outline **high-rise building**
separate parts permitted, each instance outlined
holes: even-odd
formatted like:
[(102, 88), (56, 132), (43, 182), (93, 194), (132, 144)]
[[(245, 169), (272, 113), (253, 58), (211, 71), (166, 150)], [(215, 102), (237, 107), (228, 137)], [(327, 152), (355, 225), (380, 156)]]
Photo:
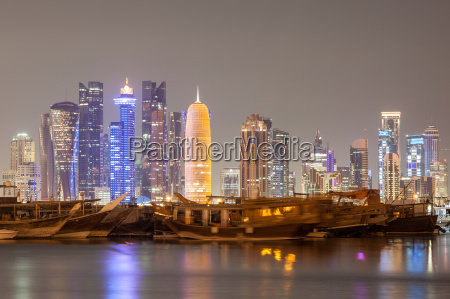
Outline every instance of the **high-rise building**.
[(17, 167), (22, 164), (31, 162), (35, 162), (35, 143), (29, 135), (25, 133), (20, 133), (13, 137), (10, 148), (10, 170), (17, 170)]
[(382, 125), (381, 130), (389, 130), (392, 132), (392, 136), (391, 153), (395, 153), (399, 156), (399, 160), (401, 161), (400, 156), (401, 151), (400, 150), (400, 122), (401, 112), (381, 112), (382, 120)]
[(382, 197), (383, 193), (383, 179), (384, 159), (385, 155), (389, 153), (393, 153), (394, 148), (396, 148), (393, 141), (392, 132), (391, 130), (379, 130), (378, 133), (378, 181), (380, 193), (380, 197)]
[(123, 155), (121, 145), (122, 136), (123, 130), (123, 126), (122, 122), (111, 122), (110, 127), (110, 165), (110, 199), (113, 200), (123, 194), (124, 187), (123, 180), (124, 173), (123, 172), (124, 165), (122, 165)]
[(293, 197), (296, 192), (296, 173), (292, 171), (290, 172), (289, 173), (289, 184), (288, 186), (289, 192), (288, 196)]
[(368, 188), (368, 142), (366, 137), (363, 139), (359, 139), (353, 142), (350, 148), (350, 160), (351, 182), (352, 185), (356, 185), (358, 189), (363, 188)]
[(103, 134), (103, 83), (89, 80), (87, 88), (83, 83), (79, 83), (79, 105), (80, 111), (79, 134), (79, 159), (78, 163), (79, 187), (79, 191), (84, 193), (84, 198), (95, 198), (94, 188), (101, 185), (100, 175), (102, 160), (101, 162), (102, 155), (101, 150)]
[(144, 140), (152, 144), (151, 156), (147, 155), (147, 151), (143, 151), (142, 164), (142, 195), (147, 197), (154, 201), (159, 201), (164, 200), (166, 189), (166, 165), (163, 148), (167, 140), (166, 113), (167, 108), (166, 103), (166, 82), (164, 81), (156, 88), (156, 82), (148, 81), (143, 81), (142, 84), (142, 132)]
[(41, 200), (49, 200), (55, 196), (54, 181), (54, 168), (53, 147), (51, 139), (51, 118), (50, 113), (46, 113), (41, 115), (41, 125), (39, 129), (40, 141), (40, 157), (41, 179)]
[(433, 179), (435, 183), (434, 188), (433, 197), (437, 199), (440, 202), (446, 202), (448, 195), (448, 171), (447, 160), (441, 161), (435, 161), (431, 162), (430, 167), (430, 175)]
[(268, 178), (269, 180), (268, 159), (267, 158), (263, 158), (262, 151), (264, 151), (264, 144), (268, 144), (268, 132), (266, 124), (262, 117), (257, 114), (251, 114), (241, 126), (241, 159), (240, 164), (241, 196), (250, 198), (269, 197)]
[(130, 139), (135, 136), (135, 126), (136, 118), (135, 113), (136, 103), (136, 99), (133, 92), (133, 88), (128, 87), (128, 77), (127, 79), (124, 88), (121, 88), (121, 95), (114, 99), (114, 104), (119, 105), (120, 115), (120, 122), (112, 122), (110, 128), (110, 136), (111, 174), (110, 178), (111, 192), (111, 199), (114, 199), (123, 194), (128, 193), (123, 202), (131, 202), (135, 195), (135, 157), (134, 144)]
[(272, 160), (271, 158), (272, 166), (270, 179), (271, 197), (285, 197), (289, 196), (289, 133), (275, 128), (272, 131), (272, 142), (271, 142), (273, 150), (274, 150)]
[[(267, 185), (268, 191), (269, 189), (267, 196), (270, 197), (272, 196), (271, 192), (272, 188), (272, 179), (274, 176), (273, 164), (274, 160), (270, 158), (267, 162), (267, 170), (268, 174)], [(273, 140), (273, 123), (271, 118), (269, 117), (263, 117), (263, 120), (266, 126), (267, 132), (267, 142), (268, 144), (272, 144)]]
[(416, 203), (425, 202), (430, 199), (433, 195), (434, 190), (433, 187), (434, 185), (433, 178), (424, 176), (420, 177), (414, 176), (410, 176), (406, 177), (402, 177), (400, 181), (400, 193), (399, 200), (408, 200), (404, 203)]
[(17, 187), (20, 191), (20, 195), (17, 201), (24, 202), (33, 202), (41, 200), (41, 170), (39, 165), (37, 165), (33, 162), (29, 162), (18, 166), (16, 181)]
[(439, 133), (438, 129), (434, 126), (430, 125), (425, 131), (424, 136), (424, 165), (425, 171), (423, 175), (430, 176), (430, 166), (432, 162), (436, 161), (440, 161), (440, 142)]
[(341, 187), (341, 191), (344, 192), (350, 191), (355, 189), (359, 189), (360, 188), (356, 185), (353, 186), (355, 187), (349, 187), (352, 186), (352, 181), (351, 168), (348, 166), (344, 166), (342, 167), (337, 167), (337, 171), (340, 175), (340, 179), (341, 179), (340, 183)]
[(55, 180), (54, 187), (56, 192), (55, 197), (60, 201), (68, 201), (77, 199), (78, 189), (78, 147), (79, 125), (79, 107), (75, 103), (69, 102), (60, 102), (51, 106), (51, 133), (55, 171)]
[(396, 153), (387, 153), (384, 158), (383, 181), (383, 186), (384, 190), (383, 195), (383, 199), (385, 202), (394, 200), (398, 197), (400, 190), (400, 164), (398, 156)]
[(413, 177), (411, 176), (418, 177), (425, 176), (424, 149), (424, 135), (406, 135), (406, 148), (407, 170), (407, 177)]
[(240, 168), (224, 168), (221, 170), (220, 179), (220, 195), (226, 197), (232, 197), (230, 196), (239, 197), (240, 195)]
[(207, 106), (200, 101), (198, 90), (197, 92), (197, 101), (190, 105), (187, 114), (186, 127), (185, 166), (185, 197), (189, 199), (202, 203), (206, 202), (211, 194), (211, 160), (208, 153), (211, 143), (210, 114)]
[(103, 134), (102, 143), (102, 159), (103, 161), (101, 167), (101, 187), (110, 187), (110, 147), (109, 134), (104, 133), (106, 134)]
[(336, 165), (334, 157), (334, 150), (325, 149), (323, 146), (322, 138), (318, 129), (317, 128), (314, 144), (314, 152), (311, 156), (312, 160), (302, 162), (302, 192), (310, 194), (321, 194), (323, 189), (319, 186), (324, 182), (321, 183), (321, 178), (328, 169), (332, 169)]
[(167, 178), (167, 194), (171, 196), (176, 192), (182, 194), (183, 190), (182, 183), (183, 172), (181, 160), (182, 156), (181, 147), (184, 136), (182, 114), (179, 112), (171, 112), (169, 116), (168, 131), (168, 137), (167, 141), (168, 147)]

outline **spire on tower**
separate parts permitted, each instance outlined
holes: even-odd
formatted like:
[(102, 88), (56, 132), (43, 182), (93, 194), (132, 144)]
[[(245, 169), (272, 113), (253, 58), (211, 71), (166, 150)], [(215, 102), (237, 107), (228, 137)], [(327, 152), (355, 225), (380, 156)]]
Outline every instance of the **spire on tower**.
[(200, 102), (199, 95), (199, 87), (197, 84), (197, 98), (196, 102)]

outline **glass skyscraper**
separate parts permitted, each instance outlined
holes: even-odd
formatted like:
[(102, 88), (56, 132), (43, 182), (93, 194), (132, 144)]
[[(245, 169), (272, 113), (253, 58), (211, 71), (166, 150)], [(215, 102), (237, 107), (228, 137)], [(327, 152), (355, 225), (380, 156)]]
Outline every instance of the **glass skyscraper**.
[(378, 133), (378, 179), (380, 194), (380, 198), (383, 194), (383, 176), (384, 162), (384, 158), (387, 153), (394, 153), (397, 148), (397, 147), (394, 143), (393, 139), (392, 132), (391, 130), (379, 130)]
[(440, 144), (439, 133), (438, 129), (434, 126), (430, 125), (425, 131), (424, 136), (424, 165), (425, 171), (423, 175), (430, 176), (430, 166), (432, 162), (440, 161)]
[(418, 177), (425, 176), (425, 172), (424, 149), (424, 135), (406, 135), (406, 142), (407, 146), (406, 150), (407, 168), (407, 177), (417, 176)]
[(110, 162), (111, 172), (110, 180), (111, 190), (111, 199), (114, 199), (123, 194), (128, 193), (124, 200), (125, 202), (129, 202), (134, 198), (135, 192), (135, 172), (134, 145), (131, 141), (131, 137), (135, 137), (135, 123), (136, 119), (135, 115), (136, 99), (134, 96), (133, 89), (128, 86), (128, 79), (127, 77), (125, 87), (121, 89), (121, 95), (114, 99), (114, 103), (119, 106), (120, 114), (120, 122), (112, 122), (110, 128), (110, 152), (111, 158)]
[(168, 153), (169, 155), (167, 165), (167, 188), (166, 193), (172, 196), (174, 192), (183, 193), (182, 179), (183, 175), (181, 159), (182, 152), (181, 143), (184, 136), (182, 120), (182, 114), (179, 112), (171, 112), (169, 116), (168, 131)]
[(272, 165), (270, 181), (271, 195), (273, 197), (288, 197), (289, 195), (289, 133), (278, 129), (274, 128), (272, 132), (272, 146), (274, 150), (274, 154), (272, 158)]
[(84, 193), (85, 198), (94, 198), (94, 187), (100, 187), (101, 157), (101, 148), (103, 135), (103, 82), (88, 81), (88, 87), (79, 82), (79, 101), (80, 113), (79, 136), (79, 191)]
[(350, 148), (350, 161), (351, 183), (352, 185), (356, 185), (358, 189), (363, 188), (368, 188), (368, 145), (367, 138), (359, 139), (353, 142)]
[(163, 147), (167, 141), (167, 136), (166, 115), (167, 111), (166, 100), (166, 82), (164, 81), (157, 87), (156, 82), (148, 81), (142, 81), (142, 135), (145, 140), (155, 145), (152, 149), (152, 159), (149, 159), (145, 150), (142, 159), (142, 195), (154, 200), (159, 201), (164, 200), (166, 189), (166, 161), (164, 157)]
[(220, 179), (220, 195), (222, 196), (229, 197), (233, 196), (235, 197), (239, 197), (240, 195), (240, 169), (238, 168), (224, 168), (221, 170)]
[(78, 149), (79, 127), (79, 107), (75, 103), (69, 102), (62, 102), (51, 105), (51, 123), (52, 127), (51, 132), (55, 170), (55, 187), (58, 201), (68, 201), (77, 199), (78, 189)]
[(40, 141), (40, 156), (41, 178), (41, 200), (48, 200), (54, 196), (54, 170), (53, 149), (51, 139), (51, 118), (50, 113), (46, 113), (41, 115), (41, 125), (39, 129)]

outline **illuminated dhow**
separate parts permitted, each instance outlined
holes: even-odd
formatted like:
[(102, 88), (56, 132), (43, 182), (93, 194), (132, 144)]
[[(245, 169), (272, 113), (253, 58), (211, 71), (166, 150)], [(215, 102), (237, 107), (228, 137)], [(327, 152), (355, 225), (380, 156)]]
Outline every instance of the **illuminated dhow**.
[(197, 101), (190, 105), (187, 114), (186, 126), (185, 163), (185, 196), (189, 199), (201, 203), (205, 203), (211, 194), (211, 161), (208, 152), (211, 142), (210, 119), (209, 111), (206, 105), (200, 102), (198, 90), (197, 91)]

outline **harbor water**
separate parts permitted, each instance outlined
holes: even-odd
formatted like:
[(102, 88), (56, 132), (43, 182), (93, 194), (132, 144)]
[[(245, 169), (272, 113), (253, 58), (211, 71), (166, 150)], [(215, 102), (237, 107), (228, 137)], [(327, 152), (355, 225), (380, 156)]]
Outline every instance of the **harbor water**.
[(49, 240), (32, 241), (28, 240), (0, 240), (0, 298), (201, 298), (430, 298), (448, 298), (450, 291), (450, 273), (449, 256), (450, 234), (429, 236), (346, 239), (323, 239), (270, 242), (205, 242), (185, 240), (114, 239), (68, 240), (63, 241)]

